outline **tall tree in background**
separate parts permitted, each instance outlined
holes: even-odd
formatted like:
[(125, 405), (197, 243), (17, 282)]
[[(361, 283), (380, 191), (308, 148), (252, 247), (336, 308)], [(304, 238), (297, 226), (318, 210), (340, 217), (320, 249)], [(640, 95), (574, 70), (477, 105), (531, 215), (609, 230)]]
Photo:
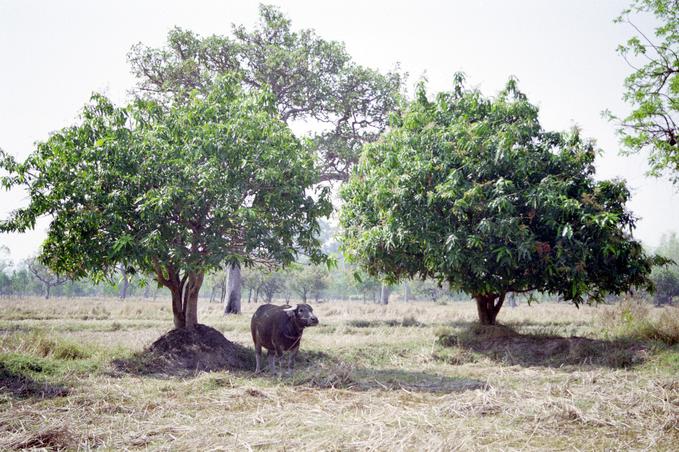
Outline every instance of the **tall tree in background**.
[(386, 305), (389, 304), (389, 300), (391, 293), (391, 286), (387, 282), (383, 282), (381, 286), (380, 293), (380, 304)]
[(130, 284), (130, 277), (134, 274), (133, 269), (128, 268), (123, 265), (118, 265), (116, 269), (120, 276), (118, 286), (119, 284), (119, 298), (124, 301), (127, 297)]
[(415, 99), (378, 142), (365, 146), (357, 171), (341, 190), (345, 203), (342, 210), (343, 242), (349, 258), (373, 275), (383, 274), (391, 281), (413, 277), (432, 278), (471, 295), (476, 301), (480, 323), (493, 325), (507, 294), (536, 291), (557, 294), (577, 305), (587, 299), (602, 300), (606, 293), (620, 293), (634, 286), (652, 287), (648, 277), (652, 264), (663, 260), (646, 257), (640, 243), (630, 236), (636, 219), (624, 208), (630, 194), (622, 181), (595, 181), (593, 161), (596, 154), (592, 144), (581, 139), (576, 131), (562, 134), (543, 130), (538, 121), (538, 109), (527, 100), (511, 79), (497, 98), (486, 98), (478, 91), (465, 89), (458, 74), (453, 91), (440, 93), (431, 101), (421, 85)]
[[(11, 260), (9, 259), (10, 253), (9, 249), (6, 246), (0, 245), (0, 296), (8, 295), (11, 293), (11, 289), (12, 281), (9, 274), (7, 272), (11, 266)], [(0, 152), (2, 152), (1, 148)]]
[(679, 297), (679, 238), (676, 233), (661, 236), (660, 243), (656, 250), (657, 254), (673, 261), (668, 265), (660, 267), (660, 266), (654, 268), (651, 277), (656, 287), (656, 291), (654, 299), (656, 305), (660, 305), (673, 302), (674, 297)]
[[(633, 0), (631, 5), (615, 21), (628, 24), (635, 30), (635, 35), (624, 44), (618, 47), (618, 52), (634, 71), (625, 79), (625, 90), (622, 98), (632, 107), (631, 113), (622, 118), (607, 112), (608, 117), (619, 125), (618, 132), (629, 152), (634, 153), (646, 150), (649, 154), (650, 173), (656, 176), (667, 173), (676, 185), (679, 181), (679, 0)], [(653, 34), (641, 30), (634, 22), (634, 14), (645, 13), (654, 15), (659, 23)]]
[(193, 329), (197, 323), (197, 299), (206, 272), (220, 268), (225, 262), (289, 264), (302, 252), (316, 262), (324, 261), (317, 238), (319, 231), (318, 219), (332, 212), (327, 189), (312, 188), (318, 178), (313, 150), (307, 149), (278, 117), (273, 96), (268, 90), (243, 90), (239, 78), (220, 77), (206, 93), (195, 93), (168, 109), (150, 101), (139, 101), (126, 108), (117, 108), (102, 96), (96, 96), (83, 112), (81, 123), (55, 133), (22, 163), (0, 152), (0, 168), (8, 172), (0, 181), (5, 188), (24, 187), (31, 198), (29, 206), (13, 211), (8, 219), (0, 222), (0, 232), (22, 232), (35, 226), (38, 217), (52, 217), (39, 260), (55, 272), (75, 277), (112, 275), (119, 264), (154, 276), (157, 282), (171, 290), (175, 328)]
[[(260, 21), (254, 29), (233, 25), (231, 35), (201, 37), (189, 31), (175, 28), (168, 35), (166, 48), (153, 48), (138, 44), (130, 51), (129, 60), (133, 71), (138, 80), (137, 94), (142, 97), (150, 97), (166, 103), (186, 102), (186, 93), (192, 89), (207, 90), (219, 74), (234, 72), (242, 74), (242, 82), (246, 89), (256, 89), (268, 85), (274, 94), (276, 107), (282, 120), (288, 124), (304, 122), (318, 131), (309, 135), (321, 166), (317, 182), (347, 180), (351, 167), (356, 163), (362, 145), (375, 140), (386, 128), (389, 114), (396, 108), (402, 81), (399, 72), (383, 73), (354, 63), (341, 43), (322, 39), (312, 30), (293, 30), (289, 19), (275, 6), (259, 5)], [(240, 313), (240, 271), (234, 266), (229, 266), (229, 289), (225, 313)]]
[[(10, 252), (9, 248), (3, 245), (0, 245), (0, 273), (4, 273), (7, 268), (11, 267), (12, 262), (10, 258)], [(2, 151), (0, 148), (0, 154)]]

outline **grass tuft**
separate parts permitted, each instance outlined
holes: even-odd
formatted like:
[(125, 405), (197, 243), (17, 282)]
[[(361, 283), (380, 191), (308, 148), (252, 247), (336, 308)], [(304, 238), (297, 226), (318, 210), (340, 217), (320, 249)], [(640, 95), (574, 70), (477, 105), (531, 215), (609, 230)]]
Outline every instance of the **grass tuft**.
[(326, 363), (322, 362), (295, 379), (294, 384), (326, 389), (331, 388), (335, 389), (340, 388), (351, 388), (356, 382), (354, 376), (356, 367), (352, 364), (344, 362), (332, 363)]
[(4, 353), (0, 355), (0, 365), (10, 372), (19, 375), (27, 375), (44, 374), (49, 375), (54, 373), (57, 367), (52, 360), (34, 356), (15, 353)]
[(0, 343), (4, 348), (18, 352), (45, 358), (52, 358), (62, 360), (78, 360), (90, 358), (93, 354), (92, 347), (84, 345), (43, 330), (38, 329), (24, 333), (10, 336), (0, 337)]
[(603, 325), (605, 334), (612, 336), (624, 337), (633, 339), (658, 341), (670, 345), (679, 344), (679, 307), (669, 306), (658, 308), (653, 308), (647, 302), (631, 299), (626, 299), (614, 305), (603, 309), (600, 315), (599, 321)]

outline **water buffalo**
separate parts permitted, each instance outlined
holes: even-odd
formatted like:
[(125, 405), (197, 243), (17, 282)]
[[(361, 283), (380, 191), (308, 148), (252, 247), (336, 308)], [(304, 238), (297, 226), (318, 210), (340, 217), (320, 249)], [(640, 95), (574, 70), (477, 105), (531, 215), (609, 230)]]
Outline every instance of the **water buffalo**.
[(256, 352), (256, 373), (260, 372), (262, 346), (268, 350), (269, 371), (275, 374), (276, 358), (279, 358), (279, 369), (281, 365), (280, 361), (284, 352), (288, 352), (288, 373), (292, 373), (295, 358), (299, 348), (304, 328), (310, 326), (318, 325), (318, 319), (313, 313), (312, 307), (307, 304), (299, 304), (295, 307), (287, 305), (281, 306), (266, 304), (258, 307), (251, 320), (251, 330)]

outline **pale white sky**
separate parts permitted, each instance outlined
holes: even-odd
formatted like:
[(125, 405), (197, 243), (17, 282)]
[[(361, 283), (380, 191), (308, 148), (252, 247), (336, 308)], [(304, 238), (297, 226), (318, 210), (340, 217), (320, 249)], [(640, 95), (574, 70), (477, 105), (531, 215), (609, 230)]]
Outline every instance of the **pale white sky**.
[[(520, 87), (540, 108), (543, 127), (560, 130), (579, 125), (586, 136), (595, 138), (605, 153), (597, 161), (598, 178), (625, 178), (634, 194), (629, 207), (640, 218), (635, 236), (654, 247), (664, 232), (679, 231), (679, 195), (669, 182), (645, 177), (646, 165), (644, 156), (620, 157), (614, 127), (599, 115), (606, 108), (623, 113), (628, 109), (621, 100), (623, 80), (630, 70), (614, 51), (632, 32), (628, 27), (611, 22), (628, 1), (599, 0), (391, 1), (352, 1), (272, 0), (292, 19), (294, 28), (314, 28), (323, 38), (343, 41), (351, 55), (361, 64), (386, 70), (399, 62), (414, 83), (425, 72), (432, 91), (449, 89), (454, 71), (464, 70), (471, 85), (481, 88), (486, 94), (496, 94), (511, 74), (519, 78)], [(138, 42), (156, 46), (163, 45), (168, 30), (175, 25), (203, 34), (229, 34), (231, 23), (251, 25), (257, 20), (257, 1), (56, 1), (0, 0), (0, 147), (22, 159), (33, 149), (33, 142), (45, 139), (50, 132), (72, 124), (93, 90), (102, 92), (123, 103), (134, 83), (125, 57), (131, 46)], [(34, 233), (0, 235), (0, 245), (8, 246), (15, 261), (36, 253), (47, 223), (43, 221)], [(0, 216), (25, 202), (19, 194), (0, 193)], [(647, 18), (639, 24), (650, 32), (652, 22)]]

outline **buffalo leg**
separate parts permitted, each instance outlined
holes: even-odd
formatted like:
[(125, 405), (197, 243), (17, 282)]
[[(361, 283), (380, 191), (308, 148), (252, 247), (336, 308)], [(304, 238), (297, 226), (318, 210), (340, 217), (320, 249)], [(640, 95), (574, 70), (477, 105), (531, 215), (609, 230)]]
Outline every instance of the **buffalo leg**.
[(276, 368), (275, 361), (275, 351), (271, 350), (269, 350), (267, 355), (268, 359), (269, 371), (274, 375), (276, 371), (275, 366)]
[(276, 349), (276, 358), (278, 361), (278, 371), (279, 377), (282, 376), (283, 372), (283, 359), (284, 351), (282, 348), (278, 347)]
[(256, 368), (255, 373), (257, 373), (261, 372), (261, 359), (262, 349), (261, 345), (257, 345), (255, 346), (256, 354)]
[(296, 347), (288, 352), (288, 375), (292, 376), (294, 366), (296, 357), (298, 352), (298, 347)]

